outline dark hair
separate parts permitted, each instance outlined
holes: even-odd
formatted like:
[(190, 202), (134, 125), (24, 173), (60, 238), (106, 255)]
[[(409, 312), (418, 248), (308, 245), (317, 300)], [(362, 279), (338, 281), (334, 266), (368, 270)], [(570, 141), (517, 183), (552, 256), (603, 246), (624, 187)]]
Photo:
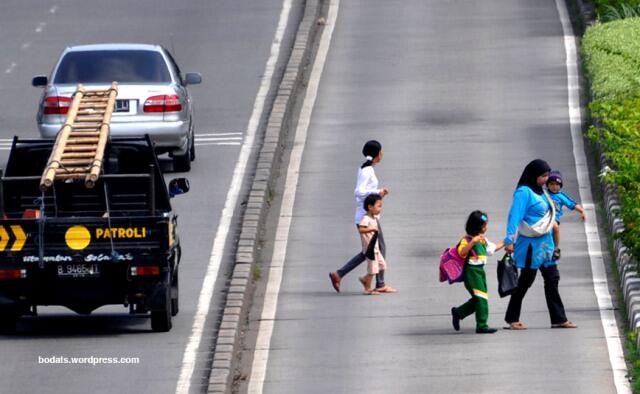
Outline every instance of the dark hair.
[[(377, 157), (382, 149), (381, 145), (378, 141), (374, 140), (368, 140), (363, 147), (362, 152), (364, 156), (369, 156), (373, 158)], [(367, 160), (362, 164), (361, 168), (364, 168), (373, 164), (373, 160)]]
[(488, 220), (487, 214), (479, 210), (474, 210), (469, 216), (466, 223), (465, 228), (466, 233), (471, 236), (475, 236), (480, 234), (484, 225)]
[(365, 199), (364, 198), (363, 206), (366, 212), (367, 211), (368, 211), (369, 206), (374, 206), (377, 201), (382, 200), (382, 198), (379, 194), (375, 193), (374, 193), (367, 195)]
[(543, 195), (543, 190), (541, 186), (537, 184), (537, 178), (543, 174), (551, 171), (549, 164), (545, 161), (541, 159), (536, 159), (527, 164), (518, 182), (517, 186), (527, 186), (533, 190), (536, 194)]

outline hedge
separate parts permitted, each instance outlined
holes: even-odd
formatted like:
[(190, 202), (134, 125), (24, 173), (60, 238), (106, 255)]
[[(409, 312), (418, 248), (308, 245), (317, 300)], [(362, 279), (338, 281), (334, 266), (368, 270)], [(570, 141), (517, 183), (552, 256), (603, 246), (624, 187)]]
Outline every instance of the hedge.
[(634, 256), (640, 257), (640, 18), (629, 18), (602, 24), (596, 24), (585, 32), (582, 42), (582, 50), (585, 72), (591, 83), (592, 102), (590, 106), (592, 117), (600, 122), (601, 128), (591, 127), (588, 134), (591, 139), (599, 143), (612, 170), (605, 175), (605, 180), (617, 184), (621, 203), (621, 215), (626, 227), (620, 235)]

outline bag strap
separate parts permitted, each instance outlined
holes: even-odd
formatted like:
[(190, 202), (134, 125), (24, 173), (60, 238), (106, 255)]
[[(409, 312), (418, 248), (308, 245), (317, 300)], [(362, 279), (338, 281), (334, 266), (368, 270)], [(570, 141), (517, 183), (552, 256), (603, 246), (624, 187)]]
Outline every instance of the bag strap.
[[(466, 259), (465, 257), (465, 262), (466, 262), (470, 259), (471, 255), (477, 257), (477, 252), (472, 248), (470, 249), (470, 253), (468, 253)], [(466, 235), (462, 238), (468, 241), (469, 243), (472, 239), (473, 238), (467, 235)], [(457, 244), (455, 248), (457, 253), (462, 240), (460, 240)]]
[(556, 209), (554, 201), (552, 199), (546, 189), (543, 188), (543, 193), (546, 198), (546, 199), (550, 206), (551, 214), (551, 221), (553, 222), (555, 221), (556, 213)]

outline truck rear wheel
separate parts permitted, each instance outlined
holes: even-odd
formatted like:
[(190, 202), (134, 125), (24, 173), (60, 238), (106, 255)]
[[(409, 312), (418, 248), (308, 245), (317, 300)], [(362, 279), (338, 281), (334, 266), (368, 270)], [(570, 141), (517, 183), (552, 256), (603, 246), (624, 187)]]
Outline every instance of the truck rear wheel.
[(19, 317), (16, 311), (12, 308), (2, 308), (0, 311), (0, 333), (5, 334), (10, 334), (15, 333), (16, 329), (17, 322)]
[(151, 310), (151, 327), (153, 331), (158, 332), (167, 332), (171, 330), (172, 326), (171, 286), (166, 286), (166, 292), (165, 303), (163, 308), (159, 310)]
[(177, 268), (176, 266), (176, 271), (171, 286), (171, 314), (172, 316), (176, 316), (178, 314), (179, 310), (179, 290), (178, 273)]

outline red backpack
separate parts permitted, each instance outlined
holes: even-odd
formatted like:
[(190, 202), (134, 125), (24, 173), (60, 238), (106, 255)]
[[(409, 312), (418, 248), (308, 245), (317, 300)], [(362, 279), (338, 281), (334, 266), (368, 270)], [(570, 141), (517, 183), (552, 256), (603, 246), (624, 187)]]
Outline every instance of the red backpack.
[[(460, 242), (453, 247), (450, 247), (444, 250), (440, 257), (439, 272), (439, 278), (440, 282), (448, 281), (450, 285), (457, 282), (462, 282), (464, 279), (464, 265), (468, 258), (463, 258), (457, 253)], [(471, 248), (470, 254), (475, 256), (476, 252)], [(465, 240), (470, 241), (470, 237), (465, 236)]]

